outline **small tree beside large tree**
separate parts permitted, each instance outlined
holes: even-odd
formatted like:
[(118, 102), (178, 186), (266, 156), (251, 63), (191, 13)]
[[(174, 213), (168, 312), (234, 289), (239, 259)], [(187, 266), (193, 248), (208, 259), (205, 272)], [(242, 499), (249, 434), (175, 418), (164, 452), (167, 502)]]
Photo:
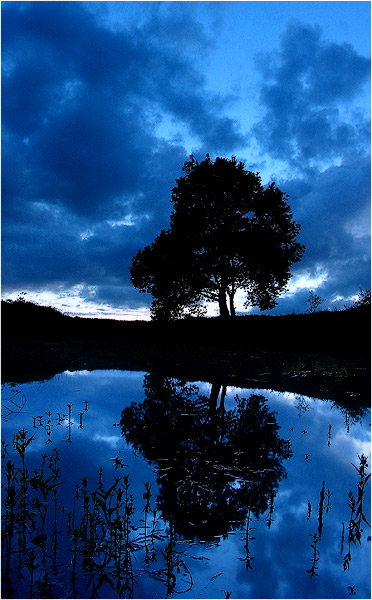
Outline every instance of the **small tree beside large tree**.
[(235, 156), (230, 159), (218, 158), (213, 162), (208, 155), (200, 164), (192, 155), (183, 167), (183, 175), (176, 182), (171, 198), (173, 205), (169, 229), (161, 231), (152, 244), (139, 251), (133, 259), (130, 271), (132, 284), (142, 292), (148, 292), (153, 296), (151, 311), (153, 319), (174, 319), (190, 314), (198, 315), (203, 313), (206, 301), (218, 302), (221, 317), (235, 316), (234, 296), (241, 288), (246, 294), (245, 306), (257, 306), (262, 310), (274, 307), (279, 294), (283, 292), (291, 276), (289, 267), (301, 260), (305, 247), (296, 241), (300, 226), (294, 222), (287, 196), (273, 184), (263, 188), (259, 174), (246, 171), (242, 162), (237, 162)]

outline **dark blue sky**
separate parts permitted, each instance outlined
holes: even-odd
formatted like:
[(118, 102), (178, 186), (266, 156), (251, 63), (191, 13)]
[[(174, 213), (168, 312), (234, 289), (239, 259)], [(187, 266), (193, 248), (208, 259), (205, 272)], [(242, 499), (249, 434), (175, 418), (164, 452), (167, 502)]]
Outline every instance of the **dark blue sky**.
[(146, 319), (151, 298), (138, 293), (130, 284), (128, 268), (135, 253), (169, 225), (170, 191), (191, 151), (199, 158), (236, 155), (251, 170), (260, 172), (264, 185), (273, 180), (288, 194), (295, 219), (302, 226), (300, 241), (306, 245), (305, 257), (294, 269), (288, 293), (279, 300), (277, 312), (305, 311), (310, 288), (317, 291), (326, 306), (343, 306), (362, 289), (370, 288), (370, 2), (2, 2), (2, 297), (13, 297), (26, 290), (29, 299), (51, 304), (69, 313)]

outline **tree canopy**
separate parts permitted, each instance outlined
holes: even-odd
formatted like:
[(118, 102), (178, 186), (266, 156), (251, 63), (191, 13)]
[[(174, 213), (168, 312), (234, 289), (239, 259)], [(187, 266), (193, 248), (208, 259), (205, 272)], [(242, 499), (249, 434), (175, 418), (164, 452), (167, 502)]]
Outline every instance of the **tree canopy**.
[(273, 183), (264, 189), (258, 173), (246, 171), (243, 163), (235, 159), (218, 158), (213, 162), (208, 155), (200, 164), (192, 155), (184, 164), (182, 176), (177, 180), (171, 196), (173, 205), (169, 230), (162, 230), (152, 244), (139, 251), (133, 259), (130, 269), (132, 284), (142, 292), (149, 292), (152, 296), (152, 317), (170, 319), (190, 314), (202, 314), (204, 301), (218, 301), (221, 316), (235, 315), (234, 297), (238, 289), (244, 289), (246, 297), (246, 306), (254, 305), (263, 310), (274, 307), (278, 296), (285, 289), (290, 276), (290, 267), (302, 258), (305, 247), (295, 241), (301, 227), (294, 222), (287, 196)]

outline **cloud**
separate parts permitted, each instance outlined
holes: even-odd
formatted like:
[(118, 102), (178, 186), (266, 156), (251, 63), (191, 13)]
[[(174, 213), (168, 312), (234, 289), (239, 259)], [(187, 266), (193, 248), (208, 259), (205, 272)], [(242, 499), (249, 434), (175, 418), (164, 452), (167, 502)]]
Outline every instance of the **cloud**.
[(322, 172), (315, 171), (298, 179), (291, 180), (283, 184), (285, 189), (292, 199), (292, 204), (297, 218), (302, 225), (302, 238), (305, 244), (311, 245), (312, 251), (311, 259), (329, 256), (334, 249), (338, 257), (344, 257), (350, 254), (350, 244), (361, 237), (356, 230), (347, 226), (351, 222), (357, 222), (361, 214), (365, 220), (365, 213), (370, 203), (370, 156), (356, 156), (344, 160), (341, 165), (330, 167)]
[[(320, 26), (310, 26), (292, 20), (283, 33), (278, 51), (262, 54), (257, 59), (257, 66), (261, 75), (260, 98), (263, 116), (252, 128), (262, 154), (280, 162), (282, 176), (275, 178), (279, 187), (289, 195), (289, 201), (296, 221), (302, 225), (299, 240), (307, 247), (302, 261), (294, 267), (290, 291), (279, 300), (278, 310), (285, 312), (289, 309), (305, 310), (309, 289), (315, 289), (327, 301), (323, 308), (331, 305), (336, 298), (342, 299), (340, 306), (360, 288), (370, 288), (370, 200), (371, 178), (369, 105), (363, 109), (364, 95), (370, 80), (370, 60), (360, 55), (349, 44), (336, 44), (324, 38)], [(296, 281), (305, 284), (292, 294)], [(321, 281), (317, 280), (318, 273), (325, 275)], [(309, 285), (316, 280), (318, 285)]]
[[(370, 290), (370, 209), (371, 165), (369, 156), (358, 156), (344, 160), (341, 165), (328, 168), (323, 172), (315, 171), (300, 178), (281, 182), (280, 187), (288, 193), (295, 220), (301, 224), (299, 239), (307, 248), (302, 260), (293, 270), (293, 282), (302, 278), (316, 277), (317, 272), (327, 274), (318, 285), (305, 286), (305, 289), (316, 289), (329, 303), (338, 296), (346, 299), (356, 293), (360, 287)], [(296, 300), (299, 306), (305, 307), (306, 294), (298, 294)]]
[(336, 44), (323, 39), (320, 27), (306, 25), (293, 21), (288, 26), (281, 39), (279, 51), (260, 55), (256, 62), (263, 78), (260, 93), (260, 100), (264, 116), (253, 128), (253, 132), (261, 144), (261, 148), (275, 158), (283, 159), (292, 165), (303, 169), (311, 163), (315, 165), (368, 148), (370, 139), (368, 118), (353, 106), (353, 102), (364, 89), (370, 78), (370, 60), (357, 54), (349, 44)]
[(164, 227), (168, 226), (171, 207), (170, 192), (187, 156), (183, 137), (167, 139), (158, 135), (157, 126), (166, 119), (172, 120), (176, 131), (187, 132), (197, 148), (212, 146), (223, 152), (229, 152), (244, 140), (237, 123), (224, 115), (225, 100), (222, 96), (207, 97), (203, 75), (193, 64), (183, 47), (176, 44), (176, 39), (189, 37), (192, 30), (192, 48), (207, 48), (212, 42), (201, 24), (196, 22), (186, 10), (161, 16), (162, 10), (151, 8), (141, 26), (133, 19), (132, 28), (110, 27), (110, 19), (105, 18), (88, 3), (43, 2), (2, 4), (3, 89), (2, 123), (3, 153), (2, 201), (3, 217), (3, 289), (65, 284), (72, 286), (83, 281), (102, 288), (96, 297), (114, 300), (118, 287), (129, 284), (128, 269), (132, 256)]
[[(125, 207), (125, 196), (144, 188), (143, 177), (154, 157), (161, 159), (161, 148), (154, 132), (153, 121), (163, 112), (186, 124), (192, 134), (221, 149), (229, 150), (244, 139), (232, 119), (216, 114), (216, 104), (224, 105), (221, 98), (217, 98), (212, 110), (204, 95), (203, 78), (180, 53), (170, 53), (152, 38), (148, 28), (141, 32), (115, 33), (98, 26), (96, 20), (78, 3), (54, 3), (53, 8), (44, 3), (21, 7), (8, 7), (3, 11), (4, 61), (9, 65), (3, 76), (3, 120), (13, 145), (22, 151), (29, 176), (33, 183), (28, 195), (46, 198), (52, 202), (63, 201), (75, 212), (87, 215), (100, 214), (121, 196)], [(185, 151), (176, 147), (175, 151), (185, 159)], [(191, 23), (185, 23), (186, 31)]]
[[(283, 34), (278, 52), (262, 54), (257, 63), (260, 75), (260, 117), (250, 131), (250, 139), (242, 132), (238, 120), (231, 117), (232, 94), (211, 94), (206, 87), (208, 60), (219, 44), (212, 25), (223, 26), (224, 6), (203, 8), (196, 2), (185, 9), (182, 3), (145, 3), (11, 2), (2, 4), (2, 282), (4, 295), (17, 290), (54, 290), (63, 297), (76, 292), (77, 301), (131, 308), (149, 306), (150, 298), (132, 289), (128, 268), (138, 249), (150, 243), (161, 229), (169, 226), (171, 190), (190, 151), (202, 160), (206, 154), (228, 156), (238, 149), (249, 169), (253, 158), (244, 159), (255, 143), (267, 165), (280, 164), (278, 186), (289, 194), (295, 220), (303, 226), (300, 239), (308, 247), (302, 261), (294, 270), (294, 278), (309, 283), (319, 270), (328, 274), (318, 291), (328, 297), (356, 293), (360, 286), (368, 287), (370, 161), (369, 156), (369, 124), (361, 98), (369, 78), (369, 61), (348, 45), (335, 44), (323, 38), (320, 28), (292, 22)], [(293, 304), (303, 305), (305, 286), (292, 297)]]
[(272, 313), (305, 312), (308, 307), (309, 290), (315, 290), (324, 301), (321, 308), (342, 308), (350, 303), (360, 289), (370, 289), (371, 260), (370, 256), (371, 240), (371, 211), (370, 202), (371, 180), (371, 157), (363, 154), (344, 158), (340, 165), (331, 166), (323, 171), (311, 168), (288, 181), (284, 178), (277, 180), (277, 186), (288, 195), (295, 221), (301, 225), (301, 230), (297, 240), (307, 247), (301, 261), (292, 268), (292, 277), (288, 285), (288, 291), (278, 299), (278, 305)]

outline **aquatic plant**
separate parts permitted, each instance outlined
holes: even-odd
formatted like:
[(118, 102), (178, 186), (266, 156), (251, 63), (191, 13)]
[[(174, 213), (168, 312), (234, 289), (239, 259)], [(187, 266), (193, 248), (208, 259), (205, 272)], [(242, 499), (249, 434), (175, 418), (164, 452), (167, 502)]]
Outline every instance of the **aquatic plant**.
[[(1, 415), (5, 422), (11, 417), (15, 416), (21, 413), (26, 403), (26, 398), (22, 390), (17, 388), (11, 384), (12, 395), (3, 402), (2, 403), (2, 413)], [(6, 386), (2, 385), (2, 390)], [(7, 404), (4, 403), (7, 402)]]
[(317, 546), (319, 539), (318, 535), (317, 533), (313, 533), (309, 535), (312, 537), (313, 541), (311, 545), (311, 547), (313, 551), (313, 556), (309, 559), (312, 563), (311, 567), (306, 572), (310, 573), (311, 577), (318, 576), (317, 569), (318, 571), (319, 554), (319, 550), (318, 552)]
[[(350, 516), (348, 528), (348, 550), (343, 559), (344, 570), (348, 570), (351, 560), (351, 545), (357, 542), (361, 545), (361, 541), (363, 530), (362, 528), (363, 522), (369, 527), (371, 527), (364, 513), (364, 509), (363, 504), (364, 500), (365, 488), (369, 479), (371, 474), (367, 474), (366, 470), (368, 466), (367, 459), (363, 454), (358, 457), (360, 462), (359, 467), (353, 464), (351, 465), (355, 468), (359, 475), (359, 480), (357, 484), (357, 497), (350, 489), (348, 505), (350, 509)], [(344, 532), (343, 530), (342, 543), (342, 547), (343, 549)]]
[(244, 536), (241, 539), (241, 541), (245, 541), (244, 546), (246, 553), (244, 558), (238, 558), (245, 563), (245, 570), (248, 571), (248, 569), (253, 569), (252, 564), (251, 564), (255, 557), (251, 555), (251, 551), (249, 547), (249, 542), (255, 539), (255, 537), (250, 535), (250, 532), (256, 528), (250, 526), (251, 521), (252, 517), (251, 514), (251, 510), (249, 507), (246, 519), (245, 532)]
[[(99, 468), (98, 481), (91, 489), (87, 477), (81, 477), (77, 485), (71, 487), (73, 497), (68, 510), (59, 503), (59, 490), (62, 483), (60, 475), (60, 457), (55, 447), (50, 454), (42, 454), (39, 467), (30, 472), (27, 466), (26, 453), (34, 438), (23, 429), (14, 434), (12, 444), (16, 459), (4, 461), (3, 470), (3, 512), (2, 517), (3, 597), (12, 598), (16, 594), (32, 597), (85, 597), (98, 598), (101, 588), (114, 590), (118, 598), (134, 598), (134, 586), (140, 573), (140, 563), (146, 570), (156, 559), (157, 549), (154, 543), (159, 542), (160, 552), (165, 561), (165, 567), (149, 572), (150, 577), (162, 572), (168, 595), (173, 591), (181, 568), (189, 577), (188, 590), (193, 586), (192, 577), (181, 554), (176, 551), (173, 531), (167, 543), (163, 528), (159, 528), (156, 509), (151, 508), (151, 485), (145, 481), (143, 498), (145, 502), (143, 526), (132, 522), (135, 509), (128, 474), (118, 477), (108, 487), (103, 484), (103, 469)], [(9, 456), (8, 448), (3, 445), (3, 457)]]
[[(324, 511), (327, 515), (331, 509), (330, 502), (330, 498), (332, 494), (329, 489), (325, 491), (325, 481), (323, 481), (320, 496), (318, 514), (318, 525), (317, 532), (311, 533), (309, 535), (312, 539), (311, 549), (313, 550), (313, 556), (309, 559), (312, 563), (311, 568), (305, 571), (311, 574), (311, 578), (319, 575), (317, 573), (320, 554), (318, 548), (318, 544), (321, 540), (323, 529), (323, 517)], [(312, 510), (311, 503), (308, 501), (307, 512), (307, 521), (310, 519)], [(324, 507), (325, 499), (327, 497), (327, 503)]]

